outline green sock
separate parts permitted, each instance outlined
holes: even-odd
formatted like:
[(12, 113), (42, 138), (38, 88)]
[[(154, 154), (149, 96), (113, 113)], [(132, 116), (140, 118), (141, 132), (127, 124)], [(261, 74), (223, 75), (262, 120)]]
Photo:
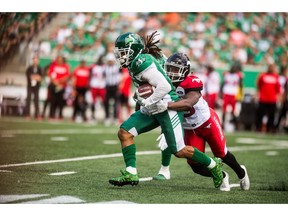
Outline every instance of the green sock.
[(133, 144), (131, 145), (130, 145), (122, 149), (122, 152), (126, 166), (127, 167), (132, 166), (130, 167), (136, 168), (136, 146), (137, 145)]
[(170, 165), (171, 157), (171, 153), (170, 148), (166, 148), (165, 150), (161, 152), (162, 156), (162, 165), (164, 166), (168, 166)]
[(191, 159), (194, 161), (206, 166), (207, 168), (211, 162), (210, 156), (209, 158), (206, 154), (205, 155), (202, 151), (201, 153), (197, 148), (194, 148), (194, 154)]

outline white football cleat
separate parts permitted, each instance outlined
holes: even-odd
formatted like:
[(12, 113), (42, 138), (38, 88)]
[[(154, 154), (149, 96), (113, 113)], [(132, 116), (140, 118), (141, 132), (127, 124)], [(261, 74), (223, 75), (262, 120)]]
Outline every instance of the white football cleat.
[(223, 171), (225, 173), (225, 177), (223, 179), (222, 184), (221, 184), (219, 189), (221, 190), (219, 191), (230, 191), (229, 178), (229, 176), (227, 172)]
[(246, 168), (244, 165), (241, 165), (241, 168), (243, 168), (245, 172), (245, 176), (241, 179), (240, 180), (240, 186), (242, 190), (249, 190), (250, 186), (250, 182)]

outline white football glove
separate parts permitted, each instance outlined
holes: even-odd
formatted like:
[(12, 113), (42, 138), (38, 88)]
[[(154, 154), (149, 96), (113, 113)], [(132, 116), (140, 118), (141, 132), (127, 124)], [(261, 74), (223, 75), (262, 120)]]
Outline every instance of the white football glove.
[(140, 110), (142, 114), (149, 115), (149, 116), (153, 114), (155, 112), (157, 112), (157, 105), (155, 104), (150, 104), (152, 105), (141, 106)]
[(141, 106), (141, 108), (140, 109), (143, 114), (148, 115), (153, 115), (161, 113), (167, 110), (168, 104), (169, 103), (162, 101), (164, 100), (160, 100), (160, 101), (154, 104)]
[(163, 152), (168, 146), (165, 138), (165, 137), (163, 133), (159, 134), (161, 135), (155, 140), (158, 141), (159, 141), (158, 146)]
[(140, 109), (141, 113), (145, 115), (151, 116), (151, 113), (150, 113), (148, 108), (146, 107), (141, 106)]
[(167, 110), (168, 106), (168, 102), (166, 102), (162, 100), (160, 100), (160, 101), (156, 103), (156, 109), (155, 111), (151, 111), (152, 115), (154, 115), (160, 113), (161, 113)]

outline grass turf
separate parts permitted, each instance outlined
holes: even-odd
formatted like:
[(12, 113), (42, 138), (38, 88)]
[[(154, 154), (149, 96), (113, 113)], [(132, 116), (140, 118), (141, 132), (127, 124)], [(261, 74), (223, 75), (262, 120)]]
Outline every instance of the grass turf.
[[(119, 170), (125, 168), (117, 135), (117, 127), (105, 127), (101, 125), (72, 124), (68, 122), (53, 124), (48, 122), (26, 121), (20, 118), (5, 118), (0, 119), (0, 173), (0, 197), (4, 195), (48, 194), (48, 198), (56, 197), (65, 195), (79, 198), (85, 203), (93, 203), (120, 200), (143, 204), (254, 204), (288, 204), (287, 164), (288, 150), (288, 136), (283, 134), (275, 136), (246, 132), (239, 132), (227, 135), (228, 148), (233, 152), (240, 164), (245, 164), (249, 173), (251, 187), (249, 191), (243, 191), (238, 187), (233, 187), (230, 192), (221, 192), (213, 186), (212, 179), (199, 176), (193, 173), (184, 159), (172, 158), (170, 171), (172, 178), (168, 181), (144, 181), (135, 186), (114, 187), (108, 183), (109, 178), (120, 175)], [(159, 134), (159, 130), (153, 131), (136, 137), (137, 152), (152, 151), (151, 154), (137, 156), (137, 166), (140, 178), (150, 177), (156, 174), (160, 166), (161, 156), (155, 140)], [(75, 161), (40, 164), (23, 165), (23, 163), (93, 156), (106, 155), (108, 158), (98, 158)], [(226, 164), (222, 168), (230, 174), (230, 184), (237, 184), (238, 180), (235, 173)], [(69, 175), (53, 176), (48, 174), (64, 171), (73, 171), (77, 173)], [(260, 143), (239, 143), (239, 138), (252, 138)], [(29, 199), (11, 201), (7, 203), (21, 203), (32, 200)], [(52, 141), (55, 137), (60, 139), (64, 137), (67, 141)], [(17, 166), (3, 167), (8, 164), (21, 164)], [(212, 155), (207, 146), (207, 155)], [(112, 144), (105, 144), (106, 140), (111, 141)], [(108, 157), (112, 154), (119, 154), (114, 157)], [(34, 198), (40, 202), (42, 198)], [(273, 156), (273, 152), (278, 154)]]

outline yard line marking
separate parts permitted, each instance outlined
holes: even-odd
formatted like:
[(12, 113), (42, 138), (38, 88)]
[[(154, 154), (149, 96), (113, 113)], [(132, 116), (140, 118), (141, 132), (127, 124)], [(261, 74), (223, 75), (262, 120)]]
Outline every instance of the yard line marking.
[(4, 133), (0, 135), (2, 136), (0, 137), (5, 138), (13, 138), (16, 136), (13, 134), (5, 133), (7, 134)]
[(67, 137), (51, 137), (50, 140), (53, 141), (61, 141), (59, 142), (63, 141), (61, 142), (67, 141), (70, 139)]
[(240, 187), (240, 184), (230, 184), (230, 187)]
[(279, 154), (278, 151), (267, 151), (266, 154), (268, 156), (275, 156)]
[(53, 198), (37, 200), (33, 201), (21, 202), (21, 204), (67, 204), (78, 203), (82, 203), (86, 201), (80, 199), (76, 197), (68, 196), (56, 196), (58, 197), (53, 197)]
[(154, 179), (151, 177), (146, 177), (144, 178), (139, 178), (139, 181), (150, 181)]
[(273, 144), (280, 145), (287, 145), (288, 147), (288, 141), (284, 140), (275, 140), (263, 139), (247, 138), (236, 138), (235, 142), (237, 143), (250, 144), (271, 144), (275, 145)]
[[(0, 165), (0, 168), (7, 167), (15, 167), (31, 165), (44, 164), (57, 163), (66, 162), (70, 162), (88, 160), (92, 160), (106, 158), (118, 157), (122, 157), (123, 156), (122, 153), (114, 153), (116, 154), (100, 155), (88, 156), (84, 157), (80, 157), (64, 159), (55, 160), (39, 161), (22, 163), (14, 164)], [(143, 152), (139, 152), (135, 154), (137, 155), (147, 155), (156, 154), (160, 154), (160, 151), (145, 151)]]
[(98, 202), (92, 204), (137, 204), (134, 202), (132, 202), (124, 200), (114, 200), (112, 201)]
[(56, 176), (65, 175), (74, 174), (77, 172), (71, 171), (66, 171), (64, 172), (58, 172), (49, 174), (49, 175)]
[[(56, 163), (69, 162), (79, 161), (88, 160), (93, 160), (107, 158), (119, 157), (123, 157), (122, 153), (114, 153), (116, 154), (99, 155), (71, 158), (66, 159), (50, 160), (42, 161), (28, 162), (24, 163), (12, 164), (0, 165), (0, 168), (9, 167), (15, 167), (31, 165), (44, 164)], [(288, 147), (288, 142), (287, 145), (284, 145), (280, 143), (280, 144), (256, 146), (241, 146), (227, 148), (231, 151), (253, 151), (264, 150), (287, 149)], [(161, 150), (155, 150), (153, 151), (147, 151), (137, 152), (136, 155), (145, 155), (160, 154)], [(210, 148), (205, 150), (207, 152), (211, 152)]]
[(105, 140), (104, 139), (103, 144), (112, 145), (117, 144), (120, 142), (117, 140)]
[[(118, 130), (118, 128), (113, 129), (90, 129), (84, 128), (86, 129), (59, 129), (61, 130), (55, 129), (43, 129), (37, 130), (39, 129), (33, 130), (34, 129), (18, 130), (3, 130), (0, 132), (1, 136), (9, 136), (17, 134), (39, 134), (43, 135), (56, 134), (98, 134), (116, 134)], [(159, 129), (155, 129), (150, 132), (152, 133), (159, 133)]]
[(47, 196), (49, 196), (49, 194), (27, 194), (25, 195), (0, 195), (0, 203), (6, 203), (14, 201), (22, 200), (27, 199), (31, 199)]
[(14, 134), (39, 134), (43, 135), (56, 134), (80, 134), (78, 133), (85, 134), (106, 134), (115, 133), (118, 131), (115, 129), (88, 129), (84, 128), (86, 129), (59, 129), (61, 130), (55, 129), (49, 129), (33, 130), (29, 129), (25, 130), (5, 130), (1, 131), (1, 134), (7, 135)]
[(0, 172), (11, 172), (13, 171), (5, 170), (0, 170)]

